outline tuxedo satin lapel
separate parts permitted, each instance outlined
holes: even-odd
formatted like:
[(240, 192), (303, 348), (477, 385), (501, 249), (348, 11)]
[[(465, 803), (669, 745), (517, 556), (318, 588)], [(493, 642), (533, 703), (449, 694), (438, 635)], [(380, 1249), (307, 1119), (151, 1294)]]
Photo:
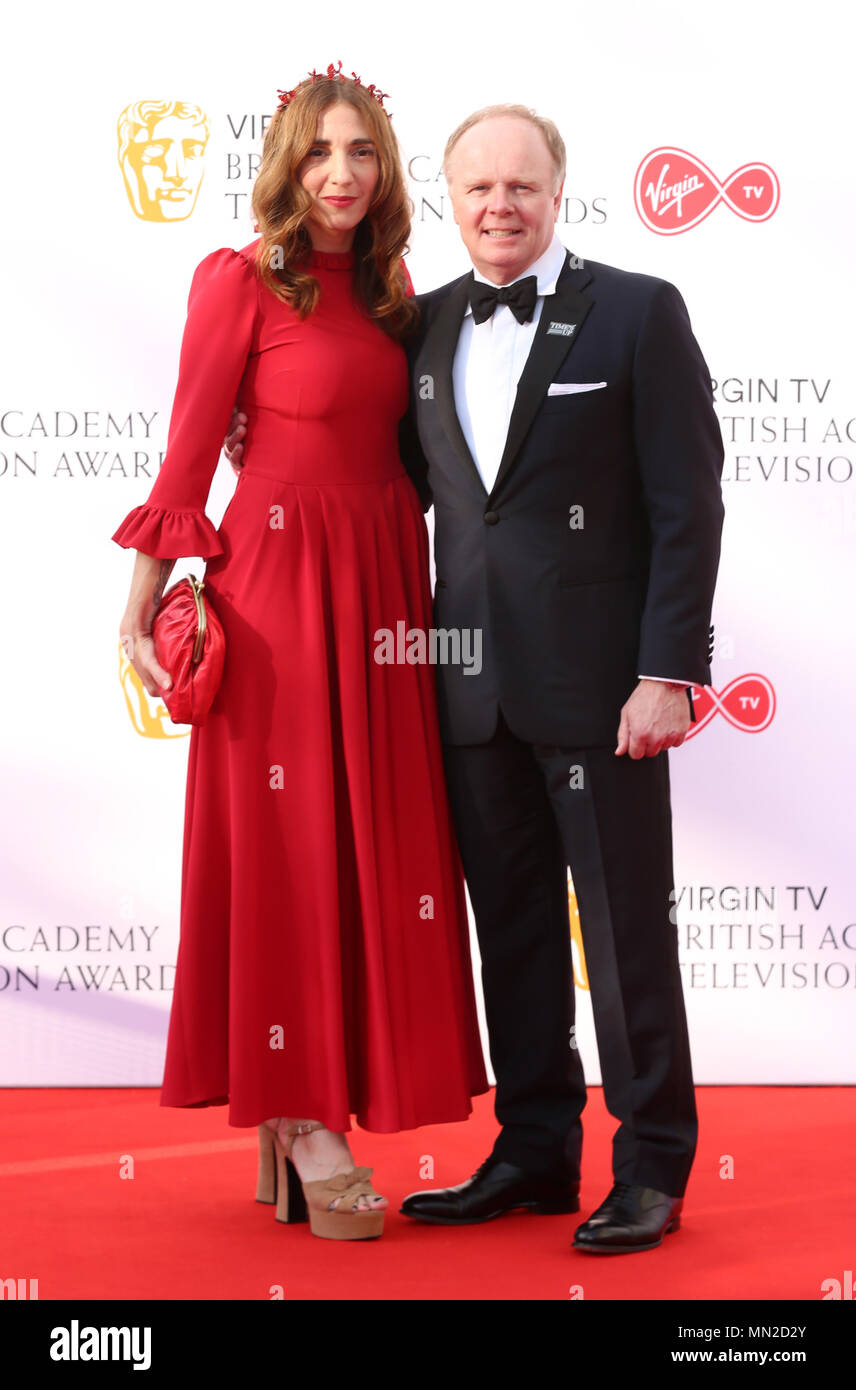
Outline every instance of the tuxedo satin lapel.
[(471, 474), (483, 494), (487, 496), (483, 481), (468, 446), (456, 411), (453, 381), (453, 364), (462, 322), (468, 302), (468, 286), (471, 276), (465, 276), (446, 298), (437, 313), (425, 339), (421, 363), (433, 379), (434, 398), (441, 422), (449, 441), (464, 466)]
[(594, 302), (581, 288), (591, 281), (591, 275), (579, 270), (571, 270), (567, 259), (554, 294), (545, 298), (532, 347), (520, 378), (503, 454), (491, 494), (495, 492), (510, 471), (556, 372), (578, 339), (584, 322)]

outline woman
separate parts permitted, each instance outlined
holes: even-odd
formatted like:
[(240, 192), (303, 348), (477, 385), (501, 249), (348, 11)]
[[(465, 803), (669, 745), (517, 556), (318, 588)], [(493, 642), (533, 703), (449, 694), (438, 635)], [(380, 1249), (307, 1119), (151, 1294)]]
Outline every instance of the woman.
[[(160, 1104), (174, 1106), (229, 1104), (229, 1123), (260, 1128), (258, 1200), (276, 1202), (280, 1220), (309, 1219), (314, 1233), (338, 1239), (380, 1235), (386, 1203), (353, 1161), (346, 1138), (352, 1114), (365, 1129), (386, 1132), (467, 1118), (472, 1096), (487, 1090), (475, 1009), (462, 878), (448, 815), (431, 666), (375, 662), (378, 630), (431, 627), (427, 537), (422, 508), (398, 454), (397, 431), (409, 394), (403, 339), (415, 315), (401, 261), (410, 225), (398, 146), (380, 95), (332, 68), (285, 93), (268, 129), (252, 200), (260, 237), (240, 252), (222, 248), (203, 259), (193, 277), (166, 457), (146, 504), (132, 509), (112, 538), (139, 551), (120, 634), (150, 695), (169, 683), (154, 657), (150, 625), (176, 557), (203, 555), (207, 594), (226, 631), (226, 668), (206, 724), (190, 731), (179, 953)], [(243, 468), (218, 532), (203, 511), (234, 402), (250, 421)]]

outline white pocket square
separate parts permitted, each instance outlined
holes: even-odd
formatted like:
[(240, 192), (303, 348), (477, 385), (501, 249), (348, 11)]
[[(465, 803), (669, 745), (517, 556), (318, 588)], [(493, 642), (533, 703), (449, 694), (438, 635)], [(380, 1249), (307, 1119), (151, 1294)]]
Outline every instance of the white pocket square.
[(561, 383), (555, 382), (550, 384), (547, 392), (548, 396), (553, 396), (566, 395), (600, 389), (606, 387), (607, 382), (587, 383)]

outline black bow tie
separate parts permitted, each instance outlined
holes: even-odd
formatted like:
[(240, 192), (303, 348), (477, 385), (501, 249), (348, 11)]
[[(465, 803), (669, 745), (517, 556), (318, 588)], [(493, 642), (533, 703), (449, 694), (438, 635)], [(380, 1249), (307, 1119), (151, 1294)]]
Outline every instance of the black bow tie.
[(475, 323), (479, 324), (489, 318), (495, 310), (498, 304), (507, 304), (520, 324), (532, 320), (537, 298), (537, 276), (533, 274), (501, 288), (473, 279), (469, 286), (469, 299)]

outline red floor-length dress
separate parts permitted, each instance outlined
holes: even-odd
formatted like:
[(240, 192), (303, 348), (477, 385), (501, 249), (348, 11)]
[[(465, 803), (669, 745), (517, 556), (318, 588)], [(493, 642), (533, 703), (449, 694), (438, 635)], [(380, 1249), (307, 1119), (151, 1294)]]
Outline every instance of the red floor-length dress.
[[(349, 1131), (352, 1115), (366, 1129), (387, 1132), (468, 1117), (473, 1096), (488, 1089), (477, 1025), (462, 877), (447, 807), (431, 665), (379, 664), (374, 658), (378, 630), (432, 626), (427, 533), (420, 502), (399, 458), (397, 436), (408, 393), (405, 353), (354, 303), (352, 253), (311, 253), (310, 271), (322, 285), (318, 308), (303, 321), (255, 276), (253, 242), (243, 250), (219, 249), (203, 259), (193, 276), (166, 456), (146, 504), (133, 508), (113, 535), (115, 542), (158, 558), (204, 557), (207, 594), (226, 631), (226, 670), (206, 724), (190, 731), (179, 948), (160, 1104), (170, 1106), (229, 1105), (229, 1124), (247, 1127), (278, 1115), (319, 1118), (331, 1131)], [(243, 469), (218, 531), (203, 511), (234, 403), (248, 415)]]

